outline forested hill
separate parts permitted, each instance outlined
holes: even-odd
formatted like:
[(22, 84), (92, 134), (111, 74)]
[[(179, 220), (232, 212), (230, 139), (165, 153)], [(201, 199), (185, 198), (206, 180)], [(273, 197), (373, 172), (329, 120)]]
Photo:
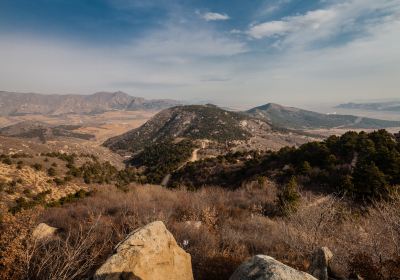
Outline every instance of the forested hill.
[(287, 147), (275, 152), (270, 152), (265, 154), (251, 153), (245, 154), (239, 153), (231, 154), (188, 164), (182, 169), (173, 174), (171, 186), (185, 185), (197, 188), (206, 185), (221, 185), (227, 188), (237, 188), (244, 182), (267, 176), (273, 178), (279, 182), (286, 182), (291, 178), (296, 178), (297, 182), (307, 188), (327, 193), (345, 194), (358, 200), (368, 201), (387, 197), (391, 191), (398, 189), (400, 184), (400, 142), (391, 134), (384, 130), (380, 130), (371, 133), (359, 132), (348, 132), (339, 137), (333, 136), (321, 142), (311, 142), (296, 148)]
[[(140, 127), (124, 134), (108, 140), (103, 144), (113, 150), (138, 150), (152, 143), (164, 141), (180, 137), (192, 139), (208, 139), (214, 141), (221, 142), (239, 140), (247, 140), (251, 135), (250, 127), (253, 122), (250, 117), (243, 114), (224, 110), (214, 105), (189, 105), (187, 106), (179, 106), (167, 109), (159, 113), (150, 120)], [(267, 122), (262, 122), (265, 132), (270, 128)], [(257, 122), (258, 127), (261, 122)]]

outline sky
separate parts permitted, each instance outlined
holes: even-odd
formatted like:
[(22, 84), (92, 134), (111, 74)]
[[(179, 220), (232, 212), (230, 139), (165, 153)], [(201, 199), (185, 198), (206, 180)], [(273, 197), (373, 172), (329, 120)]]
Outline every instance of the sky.
[(0, 0), (0, 90), (24, 92), (89, 94), (99, 91), (123, 91), (135, 96), (150, 98), (170, 98), (195, 102), (209, 102), (229, 106), (251, 106), (273, 102), (291, 105), (310, 103), (323, 103), (400, 97), (400, 0), (141, 0)]

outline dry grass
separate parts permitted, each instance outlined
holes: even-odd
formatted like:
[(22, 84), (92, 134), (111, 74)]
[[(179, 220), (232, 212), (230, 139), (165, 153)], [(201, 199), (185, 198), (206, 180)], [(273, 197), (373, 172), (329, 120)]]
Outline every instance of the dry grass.
[[(367, 279), (395, 279), (398, 267), (400, 236), (399, 218), (400, 200), (399, 195), (390, 202), (378, 204), (369, 210), (352, 209), (342, 200), (332, 197), (323, 197), (308, 199), (304, 195), (298, 212), (288, 217), (266, 216), (272, 214), (276, 197), (275, 185), (270, 184), (262, 186), (254, 184), (234, 191), (227, 191), (220, 188), (204, 188), (196, 192), (191, 192), (184, 190), (170, 190), (157, 186), (131, 186), (128, 192), (123, 192), (113, 187), (103, 187), (94, 195), (78, 202), (61, 207), (43, 210), (36, 222), (44, 222), (61, 230), (56, 239), (32, 248), (20, 245), (20, 251), (33, 252), (24, 265), (30, 269), (25, 272), (30, 279), (69, 279), (87, 277), (112, 253), (112, 248), (134, 229), (156, 220), (162, 220), (174, 235), (177, 241), (192, 257), (193, 268), (196, 279), (227, 279), (242, 261), (255, 254), (266, 254), (302, 270), (308, 269), (310, 256), (315, 247), (328, 246), (335, 254), (333, 264), (334, 272), (347, 276), (351, 273), (356, 273)], [(52, 259), (55, 254), (59, 257), (54, 261), (42, 261)], [(13, 267), (12, 262), (8, 262), (6, 270)], [(75, 252), (76, 259), (66, 252)], [(5, 279), (14, 279), (9, 277), (0, 274)], [(7, 245), (4, 241), (1, 246)]]

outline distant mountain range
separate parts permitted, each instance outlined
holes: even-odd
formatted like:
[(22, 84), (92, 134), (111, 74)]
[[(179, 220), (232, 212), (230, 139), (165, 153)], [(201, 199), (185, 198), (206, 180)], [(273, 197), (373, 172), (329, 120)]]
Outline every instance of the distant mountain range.
[(245, 112), (247, 115), (265, 120), (271, 123), (272, 125), (291, 129), (319, 129), (342, 128), (356, 128), (365, 129), (376, 128), (374, 129), (393, 127), (400, 127), (400, 121), (391, 121), (360, 117), (349, 115), (323, 114), (292, 107), (287, 107), (272, 103), (271, 103), (251, 109)]
[(400, 101), (389, 101), (391, 102), (385, 101), (387, 102), (380, 102), (360, 103), (347, 103), (336, 106), (337, 108), (350, 109), (359, 109), (364, 110), (381, 111), (400, 112)]
[(179, 101), (165, 99), (149, 100), (139, 97), (134, 97), (122, 92), (100, 92), (90, 95), (59, 95), (55, 94), (49, 95), (33, 93), (21, 93), (0, 91), (0, 115), (6, 116), (9, 115), (21, 115), (34, 114), (53, 115), (76, 114), (93, 114), (116, 110), (152, 110), (157, 111), (174, 106), (179, 105)]

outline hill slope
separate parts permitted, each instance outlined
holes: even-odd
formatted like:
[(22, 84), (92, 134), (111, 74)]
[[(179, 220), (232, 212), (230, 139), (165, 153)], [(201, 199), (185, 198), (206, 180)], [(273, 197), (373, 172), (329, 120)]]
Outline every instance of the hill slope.
[(83, 139), (88, 140), (94, 138), (94, 135), (73, 131), (79, 128), (79, 126), (73, 125), (58, 125), (58, 126), (36, 121), (24, 121), (0, 129), (0, 135), (11, 137), (27, 138), (32, 139), (37, 138), (44, 142), (53, 139), (57, 137), (65, 137)]
[(178, 105), (177, 101), (164, 99), (156, 100), (148, 100), (138, 97), (134, 97), (122, 92), (100, 92), (90, 95), (58, 95), (56, 94), (48, 95), (33, 93), (21, 93), (0, 91), (0, 115), (11, 115), (40, 114), (49, 115), (78, 114), (92, 114), (115, 110), (159, 110)]
[(139, 149), (151, 143), (177, 138), (204, 139), (214, 140), (220, 142), (238, 140), (245, 140), (249, 138), (251, 134), (245, 126), (249, 118), (242, 114), (226, 111), (212, 105), (190, 105), (188, 106), (179, 106), (164, 110), (156, 115), (142, 126), (119, 136), (107, 140), (104, 145), (114, 150), (132, 150)]
[(253, 117), (269, 121), (275, 126), (296, 129), (306, 129), (329, 128), (361, 128), (365, 129), (370, 128), (379, 128), (396, 127), (400, 126), (400, 121), (391, 121), (360, 117), (349, 115), (329, 115), (300, 109), (292, 107), (287, 107), (272, 103), (271, 103), (248, 110), (245, 113)]
[(206, 140), (208, 148), (213, 145), (219, 152), (213, 151), (211, 155), (221, 154), (222, 150), (245, 150), (254, 149), (265, 150), (270, 149), (275, 150), (285, 146), (294, 146), (302, 144), (311, 140), (315, 140), (308, 136), (294, 132), (275, 128), (267, 121), (251, 117), (243, 113), (227, 111), (213, 105), (190, 105), (170, 108), (160, 112), (142, 126), (119, 136), (111, 138), (104, 143), (104, 145), (114, 151), (127, 152), (135, 152), (153, 143), (157, 143), (185, 138), (193, 140)]

